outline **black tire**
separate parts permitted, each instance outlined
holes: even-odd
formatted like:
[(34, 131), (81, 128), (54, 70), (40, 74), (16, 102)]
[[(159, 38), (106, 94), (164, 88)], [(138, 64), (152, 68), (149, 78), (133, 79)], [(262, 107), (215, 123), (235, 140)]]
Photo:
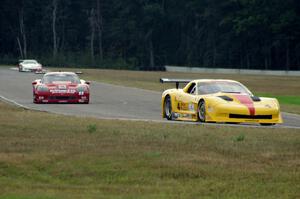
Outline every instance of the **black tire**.
[(36, 104), (41, 104), (43, 102), (39, 101), (38, 101), (34, 99), (33, 99), (33, 103)]
[(36, 99), (34, 93), (33, 94), (33, 103), (36, 103)]
[(260, 123), (261, 126), (271, 126), (275, 125), (275, 123)]
[(87, 102), (86, 100), (85, 104), (89, 104), (90, 102), (90, 97), (88, 97)]
[(165, 97), (164, 104), (164, 113), (166, 117), (168, 120), (172, 120), (173, 118), (172, 105), (171, 101), (171, 97), (169, 95)]
[(201, 100), (198, 105), (197, 113), (199, 121), (201, 122), (205, 122), (206, 120), (206, 116), (205, 101), (203, 100)]

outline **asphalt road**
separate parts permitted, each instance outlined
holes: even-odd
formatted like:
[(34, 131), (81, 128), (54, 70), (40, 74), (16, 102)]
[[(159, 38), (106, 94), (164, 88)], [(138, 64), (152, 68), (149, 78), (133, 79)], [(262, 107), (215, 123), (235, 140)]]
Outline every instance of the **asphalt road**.
[[(28, 73), (21, 73), (15, 70), (4, 68), (0, 68), (0, 97), (4, 100), (9, 101), (20, 106), (35, 110), (46, 111), (54, 113), (87, 117), (94, 117), (108, 119), (140, 120), (146, 121), (169, 122), (161, 118), (161, 112), (160, 105), (161, 93), (159, 92), (151, 91), (135, 88), (126, 87), (97, 82), (92, 82), (90, 87), (91, 89), (91, 93), (90, 104), (34, 104), (32, 101), (32, 87), (31, 82), (42, 77), (40, 74)], [(282, 113), (284, 121), (284, 124), (274, 126), (277, 127), (300, 128), (300, 116), (294, 114)], [(261, 127), (256, 125), (245, 125), (251, 127)], [(198, 123), (191, 122), (187, 124), (196, 124)], [(208, 124), (211, 125), (220, 125), (218, 124)]]

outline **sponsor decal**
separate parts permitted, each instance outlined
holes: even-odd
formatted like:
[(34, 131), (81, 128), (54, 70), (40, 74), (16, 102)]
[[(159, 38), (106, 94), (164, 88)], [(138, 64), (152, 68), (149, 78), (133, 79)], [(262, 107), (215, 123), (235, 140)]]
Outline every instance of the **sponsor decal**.
[(75, 89), (71, 89), (63, 90), (53, 89), (55, 90), (50, 90), (50, 93), (54, 94), (61, 93), (71, 93), (72, 94), (76, 92), (76, 90)]
[(67, 88), (66, 85), (58, 85), (58, 88), (61, 89), (66, 89)]
[(193, 118), (192, 114), (179, 114), (179, 117), (182, 118), (191, 118), (189, 119)]
[(192, 103), (188, 105), (188, 109), (191, 111), (192, 111), (196, 110), (194, 108), (194, 104)]
[(194, 111), (195, 109), (194, 108), (194, 104), (192, 103), (179, 103), (179, 107), (178, 105), (179, 108), (177, 109), (181, 110), (185, 110)]
[(264, 106), (267, 108), (272, 108), (271, 105), (268, 104)]

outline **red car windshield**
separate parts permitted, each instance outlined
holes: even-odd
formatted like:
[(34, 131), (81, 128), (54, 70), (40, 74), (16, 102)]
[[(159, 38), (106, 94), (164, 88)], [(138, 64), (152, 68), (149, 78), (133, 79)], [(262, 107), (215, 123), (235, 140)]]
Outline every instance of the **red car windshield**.
[(79, 84), (80, 82), (80, 80), (77, 75), (69, 74), (52, 74), (50, 75), (45, 75), (42, 80), (41, 82), (45, 84), (49, 84), (62, 83), (70, 83)]
[(235, 82), (219, 81), (214, 81), (210, 82), (202, 82), (198, 84), (198, 90), (200, 95), (218, 93), (218, 92), (231, 93), (242, 93), (246, 94), (251, 95), (251, 94), (245, 87), (240, 84)]

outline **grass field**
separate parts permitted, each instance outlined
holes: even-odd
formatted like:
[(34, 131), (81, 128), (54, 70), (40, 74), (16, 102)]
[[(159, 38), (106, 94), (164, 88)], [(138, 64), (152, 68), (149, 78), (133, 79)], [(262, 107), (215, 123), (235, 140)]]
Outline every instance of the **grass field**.
[(103, 120), (84, 118), (69, 117), (41, 112), (30, 111), (8, 105), (0, 102), (0, 199), (20, 199), (117, 198), (231, 198), (261, 198), (265, 199), (272, 198), (290, 199), (300, 197), (300, 129), (229, 127), (139, 122)]

